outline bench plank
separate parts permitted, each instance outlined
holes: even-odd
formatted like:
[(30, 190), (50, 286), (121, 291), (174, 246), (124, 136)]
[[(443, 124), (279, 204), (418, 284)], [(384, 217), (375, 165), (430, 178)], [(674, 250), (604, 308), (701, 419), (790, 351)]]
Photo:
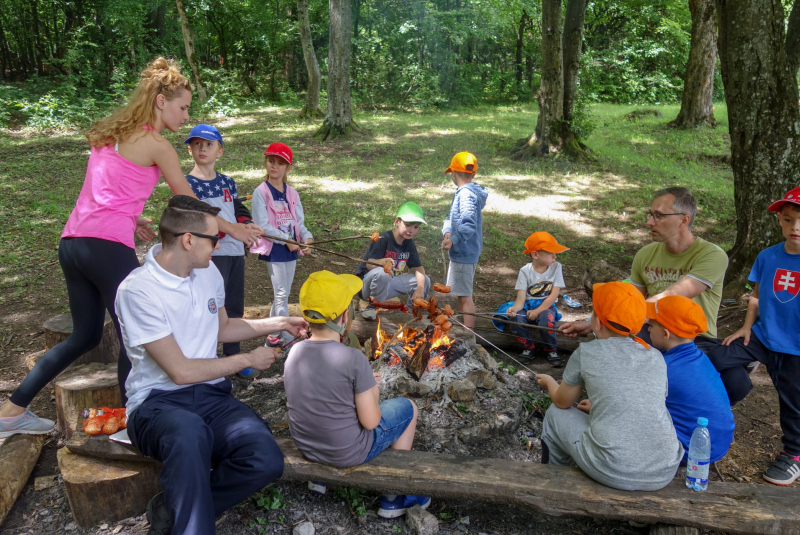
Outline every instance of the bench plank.
[(513, 461), (411, 451), (387, 450), (367, 464), (346, 468), (337, 468), (314, 463), (304, 458), (289, 439), (277, 439), (286, 459), (283, 479), (320, 482), (401, 494), (431, 495), (444, 498), (473, 499), (517, 505), (549, 515), (582, 515), (614, 520), (633, 520), (652, 524), (659, 523), (717, 530), (733, 534), (762, 534), (779, 535), (800, 533), (800, 511), (796, 505), (800, 499), (800, 489), (747, 484), (714, 482), (705, 493), (687, 490), (682, 480), (675, 480), (662, 490), (651, 492), (632, 492), (616, 490), (596, 483), (576, 468)]

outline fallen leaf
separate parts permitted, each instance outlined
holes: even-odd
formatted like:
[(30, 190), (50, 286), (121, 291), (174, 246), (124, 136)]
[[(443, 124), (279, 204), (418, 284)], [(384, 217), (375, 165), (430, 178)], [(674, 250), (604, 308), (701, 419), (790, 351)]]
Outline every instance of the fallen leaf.
[(342, 262), (334, 261), (330, 261), (330, 263), (335, 265), (342, 266), (347, 266), (347, 264)]

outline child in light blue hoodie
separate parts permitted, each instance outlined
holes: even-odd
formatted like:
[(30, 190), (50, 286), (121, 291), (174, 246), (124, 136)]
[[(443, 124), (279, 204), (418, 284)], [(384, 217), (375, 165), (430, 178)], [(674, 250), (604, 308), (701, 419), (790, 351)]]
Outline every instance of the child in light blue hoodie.
[[(457, 188), (452, 201), (449, 213), (444, 222), (442, 233), (444, 237), (441, 247), (449, 252), (450, 264), (447, 276), (447, 285), (451, 287), (451, 294), (457, 297), (458, 312), (475, 313), (475, 307), (472, 296), (475, 271), (482, 248), (482, 217), (481, 212), (485, 205), (488, 193), (485, 188), (472, 182), (477, 170), (477, 158), (469, 152), (462, 152), (455, 155), (445, 173), (452, 173), (452, 179)], [(465, 315), (463, 324), (471, 329), (475, 327), (475, 316)]]

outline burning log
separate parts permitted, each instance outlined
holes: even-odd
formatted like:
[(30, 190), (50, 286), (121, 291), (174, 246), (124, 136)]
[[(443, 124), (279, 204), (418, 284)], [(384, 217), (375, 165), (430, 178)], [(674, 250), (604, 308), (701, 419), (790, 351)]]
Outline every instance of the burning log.
[(453, 363), (462, 357), (467, 353), (468, 349), (466, 342), (460, 339), (458, 339), (450, 345), (445, 352), (444, 361), (444, 366), (449, 367)]
[(412, 377), (418, 382), (427, 369), (430, 359), (432, 342), (428, 339), (424, 344), (417, 349), (413, 357), (407, 365), (407, 370)]

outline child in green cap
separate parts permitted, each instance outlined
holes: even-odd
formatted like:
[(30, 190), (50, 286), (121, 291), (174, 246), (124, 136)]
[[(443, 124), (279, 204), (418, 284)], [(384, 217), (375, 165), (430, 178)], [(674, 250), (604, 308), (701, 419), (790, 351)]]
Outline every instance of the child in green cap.
[[(377, 263), (391, 263), (392, 270), (388, 274), (381, 266), (368, 270), (366, 262), (360, 263), (356, 275), (363, 279), (361, 299), (382, 301), (402, 295), (410, 296), (408, 300), (409, 305), (417, 298), (425, 298), (429, 293), (431, 283), (419, 258), (414, 239), (422, 224), (426, 224), (421, 207), (413, 202), (406, 202), (399, 209), (396, 215), (394, 229), (382, 233), (377, 241), (372, 242), (362, 258), (366, 261)], [(371, 305), (361, 313), (365, 319), (376, 319), (376, 309)], [(400, 274), (406, 267), (414, 273)]]

